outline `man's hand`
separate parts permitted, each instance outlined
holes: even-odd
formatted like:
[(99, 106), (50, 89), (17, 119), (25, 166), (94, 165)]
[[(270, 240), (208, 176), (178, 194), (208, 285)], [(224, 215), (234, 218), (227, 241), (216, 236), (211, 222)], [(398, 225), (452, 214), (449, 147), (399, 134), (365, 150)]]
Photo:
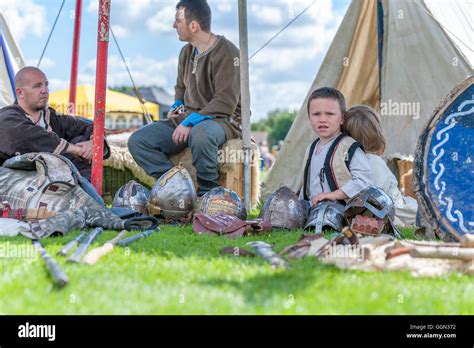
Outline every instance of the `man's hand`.
[(81, 142), (76, 144), (76, 146), (79, 146), (82, 150), (82, 152), (81, 157), (89, 161), (93, 160), (92, 159), (92, 156), (93, 140), (88, 140), (90, 141)]
[(182, 105), (175, 108), (170, 109), (170, 110), (167, 115), (168, 120), (169, 119), (173, 119), (176, 120), (185, 112), (184, 109), (184, 105)]
[(174, 143), (178, 145), (186, 143), (190, 134), (192, 127), (187, 127), (182, 125), (178, 125), (174, 132), (173, 131), (172, 139)]
[(76, 158), (83, 158), (83, 153), (84, 151), (82, 147), (77, 145), (73, 144), (70, 143), (68, 146), (66, 151), (65, 152), (65, 153), (73, 155)]

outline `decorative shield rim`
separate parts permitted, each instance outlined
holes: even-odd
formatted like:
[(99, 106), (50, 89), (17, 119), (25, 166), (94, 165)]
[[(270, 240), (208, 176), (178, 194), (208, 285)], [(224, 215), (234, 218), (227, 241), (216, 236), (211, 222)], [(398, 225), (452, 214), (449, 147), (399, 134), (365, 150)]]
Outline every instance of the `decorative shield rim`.
[(419, 137), (417, 143), (413, 165), (413, 189), (417, 199), (419, 208), (423, 214), (424, 218), (432, 224), (433, 232), (439, 237), (446, 242), (453, 241), (458, 241), (461, 235), (443, 215), (436, 208), (427, 191), (427, 184), (425, 174), (428, 163), (428, 154), (436, 127), (441, 120), (444, 114), (452, 105), (460, 95), (474, 83), (474, 76), (470, 76), (453, 88), (450, 92), (440, 103), (435, 109)]

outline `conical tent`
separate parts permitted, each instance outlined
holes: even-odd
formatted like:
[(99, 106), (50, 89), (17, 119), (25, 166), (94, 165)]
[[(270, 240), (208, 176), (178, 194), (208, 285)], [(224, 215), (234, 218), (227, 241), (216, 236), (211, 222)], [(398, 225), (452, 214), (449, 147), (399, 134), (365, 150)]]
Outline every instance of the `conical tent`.
[(469, 14), (471, 9), (467, 0), (446, 1), (422, 0), (353, 0), (333, 40), (302, 106), (264, 183), (262, 191), (264, 198), (281, 186), (287, 186), (296, 192), (301, 188), (302, 182), (296, 173), (301, 171), (305, 149), (316, 137), (308, 122), (306, 107), (307, 100), (311, 91), (324, 86), (337, 87), (345, 96), (348, 107), (357, 104), (369, 104), (381, 113), (383, 130), (387, 141), (386, 155), (413, 155), (419, 134), (435, 108), (451, 89), (467, 77), (473, 75), (473, 36)]
[(14, 38), (2, 13), (0, 13), (0, 88), (0, 108), (12, 104), (15, 98), (14, 76), (19, 69), (25, 66), (24, 58)]

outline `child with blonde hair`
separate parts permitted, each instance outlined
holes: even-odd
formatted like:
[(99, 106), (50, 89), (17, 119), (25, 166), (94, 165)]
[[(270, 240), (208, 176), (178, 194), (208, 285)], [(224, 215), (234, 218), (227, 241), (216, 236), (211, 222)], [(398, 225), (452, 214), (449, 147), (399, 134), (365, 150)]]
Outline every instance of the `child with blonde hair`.
[(382, 156), (385, 150), (385, 141), (378, 113), (370, 106), (362, 105), (356, 105), (347, 110), (343, 126), (346, 132), (363, 146), (369, 161), (372, 172), (374, 184), (384, 190), (392, 199), (395, 205), (395, 224), (401, 226), (416, 225), (416, 215), (418, 207), (417, 202), (414, 198), (402, 195), (398, 188), (398, 182), (394, 175), (387, 166), (386, 162)]

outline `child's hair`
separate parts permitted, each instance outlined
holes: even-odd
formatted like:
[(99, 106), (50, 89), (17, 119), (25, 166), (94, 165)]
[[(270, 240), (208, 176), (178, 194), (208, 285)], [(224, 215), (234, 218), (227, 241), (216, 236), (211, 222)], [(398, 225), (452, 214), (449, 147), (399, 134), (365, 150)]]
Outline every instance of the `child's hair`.
[(309, 112), (310, 104), (312, 100), (320, 98), (331, 99), (338, 101), (340, 109), (342, 116), (346, 111), (346, 106), (345, 99), (343, 95), (340, 91), (335, 88), (327, 87), (322, 87), (312, 92), (308, 100), (307, 107), (308, 114), (309, 116)]
[(347, 110), (344, 121), (343, 128), (349, 135), (357, 141), (362, 144), (366, 152), (380, 155), (384, 153), (386, 144), (378, 114), (372, 107), (364, 105), (356, 105)]

